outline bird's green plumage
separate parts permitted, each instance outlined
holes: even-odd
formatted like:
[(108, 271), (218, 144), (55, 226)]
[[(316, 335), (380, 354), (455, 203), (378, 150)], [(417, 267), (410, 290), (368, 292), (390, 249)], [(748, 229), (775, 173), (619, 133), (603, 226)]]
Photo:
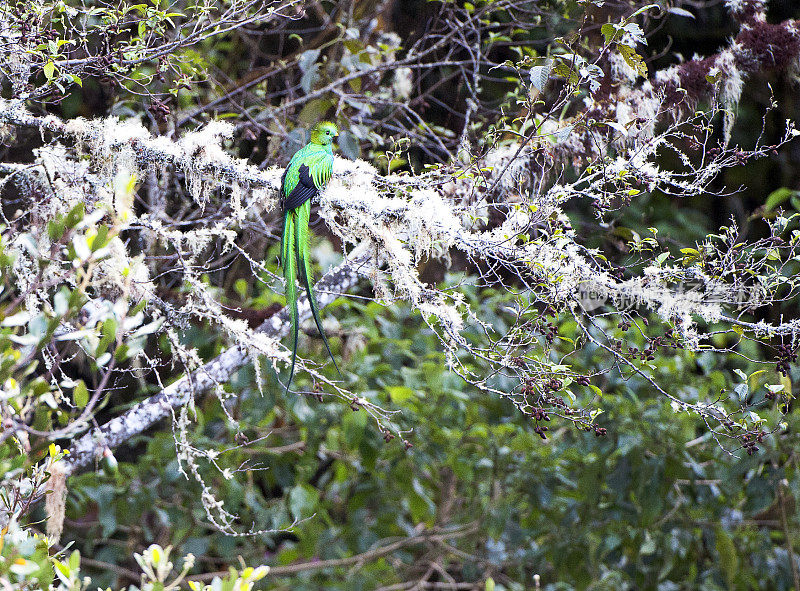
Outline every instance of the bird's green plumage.
[[(324, 122), (315, 126), (310, 135), (310, 142), (293, 156), (283, 176), (281, 187), (285, 208), (281, 255), (285, 284), (286, 303), (289, 307), (292, 327), (292, 362), (287, 386), (288, 390), (294, 374), (299, 332), (299, 316), (296, 281), (298, 277), (306, 290), (313, 317), (327, 350), (338, 372), (339, 370), (322, 327), (318, 306), (312, 287), (313, 282), (309, 252), (309, 238), (310, 196), (314, 196), (326, 186), (331, 177), (333, 160), (332, 141), (338, 134), (335, 124)], [(300, 202), (296, 207), (288, 206), (294, 202)]]
[(315, 185), (321, 189), (326, 185), (331, 176), (333, 159), (331, 145), (325, 146), (309, 143), (298, 151), (293, 157), (287, 168), (283, 186), (284, 195), (290, 195), (299, 182), (299, 170), (302, 165), (307, 165)]

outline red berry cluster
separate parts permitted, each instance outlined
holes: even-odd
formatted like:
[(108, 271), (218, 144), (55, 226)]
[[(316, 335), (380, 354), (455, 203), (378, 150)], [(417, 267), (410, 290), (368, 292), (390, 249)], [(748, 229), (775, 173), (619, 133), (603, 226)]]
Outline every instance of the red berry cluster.
[(797, 360), (797, 352), (789, 345), (783, 344), (778, 347), (777, 356), (776, 370), (784, 376), (788, 376), (791, 363), (795, 363)]
[(550, 417), (544, 409), (540, 407), (535, 407), (531, 413), (534, 419), (538, 421), (544, 420), (545, 421), (550, 421)]
[[(675, 341), (673, 328), (668, 328), (662, 336), (657, 336), (649, 339), (646, 347), (641, 351), (636, 347), (628, 347), (626, 354), (630, 359), (637, 358), (643, 361), (650, 361), (654, 360), (656, 355), (661, 347), (677, 348), (681, 348), (681, 345)], [(621, 330), (626, 331), (632, 326), (631, 322), (627, 320), (623, 320), (617, 325)], [(622, 341), (614, 341), (611, 348), (622, 353)], [(641, 320), (647, 325), (646, 318)]]
[(593, 431), (596, 438), (597, 437), (602, 437), (607, 435), (607, 429), (600, 427), (594, 424), (583, 427), (583, 431), (589, 432)]
[(749, 455), (752, 455), (758, 451), (757, 443), (762, 443), (764, 437), (766, 433), (760, 431), (756, 433), (746, 433), (741, 436), (742, 445)]
[(535, 384), (533, 380), (526, 380), (522, 386), (521, 392), (525, 397), (532, 396), (536, 396), (536, 391)]
[(540, 324), (540, 330), (544, 336), (548, 344), (552, 344), (554, 340), (558, 333), (558, 330), (555, 324), (550, 322)]
[(563, 384), (562, 381), (552, 376), (544, 385), (545, 392), (551, 392), (560, 390)]
[(544, 336), (548, 344), (552, 344), (555, 338), (558, 334), (558, 328), (554, 322), (546, 320), (546, 317), (554, 318), (558, 315), (552, 306), (549, 306), (542, 311), (539, 319), (536, 323), (536, 330)]
[(165, 122), (170, 113), (170, 108), (162, 101), (155, 97), (148, 109), (158, 121)]
[(555, 407), (561, 410), (567, 409), (567, 406), (563, 398), (564, 397), (558, 397), (544, 395), (541, 400), (545, 403)]

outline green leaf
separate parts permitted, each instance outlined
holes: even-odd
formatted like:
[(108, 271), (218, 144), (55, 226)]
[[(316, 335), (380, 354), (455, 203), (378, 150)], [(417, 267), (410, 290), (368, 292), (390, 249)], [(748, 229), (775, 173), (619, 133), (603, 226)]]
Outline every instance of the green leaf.
[(114, 358), (119, 362), (125, 361), (129, 357), (130, 349), (127, 343), (122, 342), (116, 349), (114, 353)]
[(316, 64), (316, 61), (321, 53), (321, 49), (313, 49), (305, 51), (301, 54), (298, 60), (298, 65), (301, 71), (301, 72), (305, 73), (315, 68)]
[(47, 228), (49, 237), (52, 241), (56, 241), (60, 240), (63, 235), (65, 231), (65, 226), (63, 220), (59, 218), (57, 218), (48, 222)]
[(65, 225), (69, 228), (74, 228), (79, 222), (83, 220), (85, 213), (84, 203), (80, 202), (74, 206), (67, 215), (64, 221)]
[(648, 74), (647, 66), (641, 56), (636, 52), (634, 48), (623, 44), (619, 44), (618, 49), (626, 63), (641, 76), (646, 78)]
[(435, 507), (428, 493), (423, 486), (419, 479), (413, 478), (411, 482), (412, 486), (412, 490), (408, 492), (407, 497), (412, 520), (417, 523), (426, 521), (429, 517), (433, 515), (435, 511)]
[(695, 15), (687, 10), (677, 7), (669, 7), (666, 11), (677, 16), (680, 16), (688, 18), (695, 19)]
[(56, 568), (56, 572), (60, 578), (64, 583), (69, 584), (71, 571), (68, 565), (58, 560), (54, 560), (54, 565)]
[(408, 163), (407, 159), (401, 158), (393, 158), (389, 163), (388, 169), (389, 173), (391, 173), (400, 168)]
[(298, 118), (300, 122), (309, 127), (324, 118), (329, 110), (333, 105), (332, 100), (325, 98), (320, 98), (308, 102), (301, 111)]
[(319, 64), (312, 64), (309, 70), (304, 73), (301, 79), (301, 87), (306, 94), (310, 93), (312, 89), (316, 84), (319, 81), (320, 77), (318, 72), (319, 68)]
[(416, 398), (417, 396), (415, 390), (406, 386), (388, 386), (387, 391), (392, 401), (397, 404), (402, 404), (410, 399)]
[(358, 54), (365, 49), (363, 44), (359, 40), (355, 39), (347, 39), (343, 43), (347, 50), (354, 54)]
[(731, 589), (735, 588), (735, 581), (736, 575), (739, 569), (739, 560), (736, 548), (730, 536), (721, 526), (717, 526), (715, 530), (716, 538), (716, 550), (719, 556), (719, 560), (720, 568), (727, 584), (727, 588)]
[(645, 532), (645, 540), (641, 545), (639, 550), (642, 555), (647, 556), (654, 554), (657, 548), (654, 538), (650, 534), (649, 532)]
[(243, 300), (247, 298), (248, 286), (247, 281), (241, 278), (236, 280), (233, 287), (238, 296)]
[(129, 316), (134, 316), (140, 312), (143, 311), (147, 304), (147, 299), (142, 299), (132, 307), (129, 312)]
[(111, 449), (106, 449), (103, 454), (101, 462), (101, 467), (105, 475), (111, 477), (117, 475), (119, 470), (118, 467), (118, 461), (110, 450)]
[(55, 76), (56, 67), (53, 61), (51, 60), (44, 65), (43, 70), (44, 74), (48, 81), (52, 81)]
[(616, 37), (618, 32), (618, 26), (612, 23), (607, 23), (601, 26), (601, 32), (605, 39), (605, 43), (609, 44), (614, 41)]
[(302, 519), (312, 515), (319, 501), (319, 494), (317, 490), (307, 485), (297, 485), (291, 489), (288, 500), (290, 511), (294, 519)]
[(108, 239), (109, 229), (105, 224), (98, 226), (96, 235), (95, 235), (90, 242), (90, 248), (92, 252), (96, 252), (107, 244), (109, 240)]
[(360, 78), (353, 78), (355, 79), (351, 79), (348, 83), (353, 91), (357, 93), (360, 93), (362, 88), (362, 79)]
[(533, 66), (530, 71), (530, 78), (532, 86), (536, 89), (542, 92), (548, 81), (552, 70), (552, 62), (541, 65)]
[(777, 209), (780, 205), (791, 197), (798, 194), (798, 191), (792, 190), (786, 187), (782, 187), (770, 193), (767, 198), (764, 207), (765, 211), (769, 212)]
[(344, 131), (339, 136), (337, 143), (343, 155), (353, 160), (360, 158), (361, 154), (360, 144), (357, 138), (349, 131)]
[(87, 405), (89, 398), (88, 391), (86, 386), (83, 380), (79, 380), (73, 391), (73, 400), (75, 404), (79, 409), (83, 409)]
[(551, 73), (566, 79), (572, 84), (578, 83), (580, 79), (577, 74), (571, 61), (567, 62), (565, 56), (556, 56), (560, 58), (554, 65)]
[(95, 356), (102, 356), (110, 344), (115, 340), (118, 323), (115, 318), (108, 318), (103, 322), (101, 330), (101, 337), (95, 351)]

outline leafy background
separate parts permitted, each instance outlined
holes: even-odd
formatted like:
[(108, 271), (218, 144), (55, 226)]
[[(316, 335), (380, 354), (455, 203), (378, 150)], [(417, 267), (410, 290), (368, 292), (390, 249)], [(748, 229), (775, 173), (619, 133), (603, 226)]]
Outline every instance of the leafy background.
[[(219, 465), (237, 471), (230, 480), (210, 471), (206, 476), (245, 531), (252, 525), (284, 531), (251, 537), (231, 537), (214, 530), (197, 500), (201, 490), (179, 472), (171, 426), (164, 422), (115, 452), (119, 470), (93, 470), (70, 479), (63, 541), (81, 552), (81, 573), (95, 586), (120, 588), (139, 583), (134, 555), (154, 543), (197, 558), (191, 574), (201, 581), (241, 564), (273, 566), (271, 574), (256, 584), (269, 589), (406, 589), (396, 584), (423, 578), (443, 589), (659, 589), (797, 589), (800, 477), (797, 464), (798, 420), (792, 408), (783, 419), (785, 426), (762, 441), (756, 454), (724, 450), (696, 417), (676, 412), (641, 379), (612, 373), (603, 377), (598, 425), (608, 431), (603, 437), (554, 422), (544, 441), (510, 401), (479, 396), (448, 370), (437, 339), (411, 308), (343, 298), (324, 313), (336, 321), (336, 350), (348, 388), (396, 413), (413, 447), (383, 437), (363, 410), (323, 399), (287, 394), (272, 381), (260, 393), (252, 368), (242, 369), (226, 388), (235, 395), (230, 410), (253, 445), (233, 448), (237, 436), (215, 398), (198, 401), (191, 439), (199, 448), (219, 450)], [(626, 228), (657, 227), (676, 249), (693, 244), (733, 215), (754, 235), (764, 231), (757, 219), (746, 221), (759, 207), (800, 209), (797, 193), (800, 149), (795, 143), (772, 157), (731, 170), (718, 186), (745, 187), (736, 196), (681, 200), (645, 193), (621, 210), (611, 228), (599, 228), (591, 211), (576, 207), (569, 213), (575, 227), (619, 265), (637, 264), (625, 247)], [(278, 46), (274, 35), (250, 37), (233, 34), (214, 38), (179, 54), (172, 82), (201, 73), (207, 81), (173, 93), (171, 108), (185, 111), (214, 99), (220, 87), (266, 65), (268, 54), (298, 57), (295, 83), (307, 94), (326, 77), (346, 76), (359, 61), (342, 59), (367, 47), (362, 40), (337, 38), (322, 47)], [(742, 384), (733, 369), (749, 376), (736, 395), (749, 396), (765, 379), (740, 357), (676, 351), (656, 357), (657, 374), (678, 396), (707, 397)], [(694, 10), (695, 20), (673, 15), (649, 38), (652, 54), (672, 43), (667, 53), (650, 61), (651, 69), (675, 62), (675, 54), (713, 53), (735, 32), (721, 3)], [(784, 119), (797, 117), (796, 85), (776, 75), (766, 74), (747, 81), (732, 141), (752, 146), (772, 90), (780, 106), (766, 116), (766, 135), (777, 139)], [(141, 114), (157, 102), (89, 75), (48, 108), (63, 117)], [(309, 122), (337, 107), (325, 97), (288, 114), (279, 128), (252, 135), (244, 123), (232, 148), (256, 163), (286, 160)], [(371, 128), (356, 118), (362, 106), (349, 104), (343, 113), (353, 121), (343, 138), (342, 152), (398, 167), (420, 167), (444, 156), (429, 145), (414, 146), (396, 162), (385, 153), (393, 148), (391, 126)], [(450, 268), (430, 262), (430, 279), (455, 287), (500, 330), (512, 321), (505, 310), (517, 297), (512, 293), (470, 286), (472, 269), (456, 260)], [(499, 41), (500, 52), (544, 51), (555, 35), (573, 31), (583, 8), (575, 2), (540, 3), (548, 14), (542, 26)], [(419, 27), (436, 2), (397, 2), (378, 16), (377, 27), (397, 33), (402, 47), (420, 35)], [(219, 297), (232, 305), (262, 311), (281, 298), (234, 266)], [(443, 81), (420, 112), (427, 122), (455, 135), (459, 129), (440, 99), (465, 100), (465, 91), (447, 71), (439, 71)], [(208, 360), (219, 352), (224, 342), (211, 328), (197, 323), (182, 336)], [(100, 424), (153, 392), (128, 388), (116, 393), (98, 416)], [(484, 87), (485, 101), (506, 105), (515, 81), (497, 80)], [(598, 353), (588, 344), (570, 358), (577, 372), (591, 373), (598, 363)], [(377, 2), (352, 2), (351, 25), (374, 19)], [(571, 320), (552, 318), (566, 354), (577, 329)], [(789, 0), (771, 4), (770, 20), (800, 17), (800, 11)], [(319, 25), (313, 13), (289, 22), (304, 41)], [(608, 319), (605, 328), (640, 349), (645, 341)], [(336, 246), (321, 238), (316, 253), (323, 266), (336, 259)], [(8, 442), (0, 450), (4, 471), (20, 465), (16, 450)], [(247, 123), (250, 106), (216, 113)], [(29, 526), (37, 528), (45, 516), (42, 506), (29, 513)], [(323, 354), (314, 338), (302, 342), (309, 357)], [(330, 15), (347, 3), (320, 2)], [(773, 312), (794, 314), (793, 302)], [(322, 51), (329, 58), (324, 69), (316, 62)], [(800, 372), (794, 365), (789, 378), (797, 385)], [(265, 246), (265, 256), (274, 261), (275, 247)], [(314, 388), (301, 374), (297, 386)], [(20, 144), (4, 149), (13, 156)]]

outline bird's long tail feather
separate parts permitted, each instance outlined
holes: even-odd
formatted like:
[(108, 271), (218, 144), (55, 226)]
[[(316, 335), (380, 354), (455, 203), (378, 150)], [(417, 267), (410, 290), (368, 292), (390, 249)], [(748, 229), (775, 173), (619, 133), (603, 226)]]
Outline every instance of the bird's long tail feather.
[(296, 224), (296, 246), (299, 274), (306, 291), (313, 317), (326, 349), (340, 377), (341, 373), (331, 351), (329, 343), (321, 322), (318, 305), (312, 286), (312, 273), (309, 255), (309, 232), (310, 202), (306, 201), (297, 211), (298, 218)]
[(290, 311), (292, 346), (292, 358), (289, 376), (286, 387), (288, 393), (295, 372), (299, 334), (299, 317), (298, 298), (296, 280), (298, 276), (306, 290), (313, 318), (321, 336), (326, 349), (336, 369), (337, 373), (341, 374), (330, 348), (328, 340), (321, 323), (318, 304), (312, 286), (312, 274), (310, 261), (308, 253), (309, 231), (310, 202), (306, 202), (296, 209), (287, 211), (285, 215), (281, 251), (281, 259), (285, 283), (285, 291), (286, 303)]
[(291, 210), (286, 212), (285, 216), (281, 250), (281, 259), (285, 283), (285, 290), (286, 304), (290, 310), (292, 341), (292, 359), (290, 372), (286, 387), (288, 393), (295, 370), (299, 331), (299, 315), (297, 297), (296, 277), (297, 273), (295, 252), (297, 219), (296, 211)]

